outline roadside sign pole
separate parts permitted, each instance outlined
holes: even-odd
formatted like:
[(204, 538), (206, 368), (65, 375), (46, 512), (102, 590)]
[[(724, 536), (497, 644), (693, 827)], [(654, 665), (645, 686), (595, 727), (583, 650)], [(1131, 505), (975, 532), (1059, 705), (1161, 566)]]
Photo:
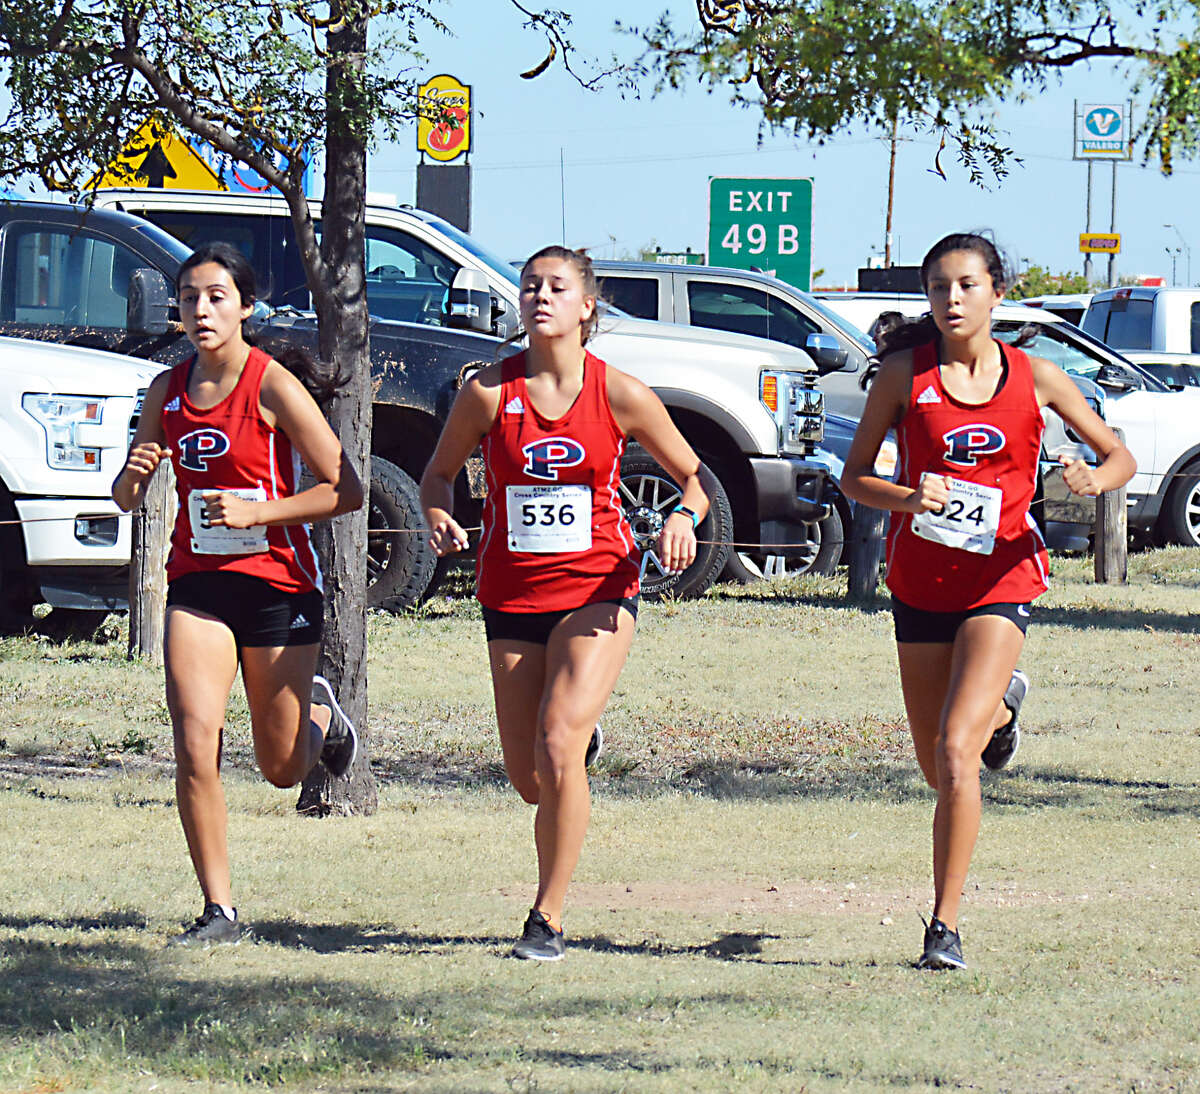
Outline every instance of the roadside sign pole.
[[(1090, 233), (1092, 229), (1092, 204), (1093, 182), (1093, 161), (1089, 158), (1087, 165), (1086, 199), (1085, 216), (1085, 231)], [(1085, 256), (1083, 273), (1089, 289), (1092, 281), (1092, 257), (1089, 251)]]
[[(1117, 161), (1112, 160), (1111, 205), (1110, 230), (1114, 235), (1116, 231), (1117, 178)], [(1108, 288), (1116, 287), (1116, 253), (1110, 253), (1108, 261)]]

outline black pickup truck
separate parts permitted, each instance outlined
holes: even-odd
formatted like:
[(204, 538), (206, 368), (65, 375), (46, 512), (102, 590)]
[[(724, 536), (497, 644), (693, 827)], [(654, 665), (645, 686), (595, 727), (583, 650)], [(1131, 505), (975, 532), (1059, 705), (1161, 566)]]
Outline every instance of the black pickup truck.
[[(130, 286), (174, 284), (176, 273), (191, 249), (147, 221), (122, 213), (47, 203), (19, 201), (0, 203), (0, 335), (104, 349), (173, 366), (192, 352), (178, 322), (168, 319), (164, 293), (153, 306), (154, 291), (144, 294)], [(465, 370), (494, 358), (497, 339), (465, 331), (390, 321), (373, 321), (371, 331), (372, 372), (375, 389), (369, 527), (379, 529), (416, 528), (422, 525), (417, 484)], [(395, 609), (412, 605), (433, 586), (437, 560), (422, 535), (394, 535), (377, 532), (368, 537), (368, 597), (370, 605)], [(265, 338), (280, 337), (317, 351), (317, 328), (311, 315), (275, 316), (258, 329)], [(479, 508), (462, 477), (460, 513), (469, 524)]]

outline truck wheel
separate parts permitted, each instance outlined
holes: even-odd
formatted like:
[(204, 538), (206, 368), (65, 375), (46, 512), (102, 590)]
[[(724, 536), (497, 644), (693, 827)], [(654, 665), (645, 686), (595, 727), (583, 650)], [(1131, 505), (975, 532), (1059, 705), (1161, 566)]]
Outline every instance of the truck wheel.
[(697, 556), (693, 564), (681, 574), (668, 574), (659, 566), (656, 551), (658, 537), (665, 521), (682, 496), (679, 486), (643, 449), (627, 450), (621, 462), (621, 500), (638, 548), (645, 554), (640, 594), (647, 599), (657, 599), (666, 594), (681, 598), (699, 596), (712, 585), (726, 564), (733, 530), (732, 514), (727, 494), (721, 483), (706, 465), (701, 464), (700, 479), (710, 499), (710, 512), (696, 530), (698, 542)]
[(1167, 498), (1163, 516), (1164, 527), (1170, 542), (1185, 546), (1200, 546), (1200, 461), (1195, 461), (1181, 470)]
[(819, 522), (810, 522), (804, 525), (805, 535), (802, 552), (787, 554), (731, 550), (722, 578), (744, 584), (750, 584), (760, 580), (776, 580), (808, 574), (827, 576), (834, 573), (842, 557), (844, 548), (844, 524), (837, 507), (832, 505), (828, 516)]
[(396, 612), (412, 607), (431, 591), (438, 558), (423, 533), (424, 519), (419, 500), (419, 490), (415, 481), (397, 465), (378, 456), (371, 456), (368, 528), (380, 530), (367, 532), (367, 605)]

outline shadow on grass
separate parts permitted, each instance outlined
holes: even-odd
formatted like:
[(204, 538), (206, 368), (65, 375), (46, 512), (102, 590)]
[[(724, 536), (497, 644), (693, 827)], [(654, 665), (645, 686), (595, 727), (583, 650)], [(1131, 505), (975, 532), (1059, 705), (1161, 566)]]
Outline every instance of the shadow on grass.
[[(37, 1054), (38, 1063), (69, 1069), (81, 1064), (101, 1085), (135, 1075), (141, 1083), (156, 1075), (269, 1087), (356, 1076), (373, 1081), (356, 1089), (393, 1089), (386, 1084), (442, 1064), (467, 1068), (538, 1064), (586, 1069), (609, 1074), (674, 1068), (678, 1063), (669, 1057), (657, 1061), (634, 1049), (578, 1053), (555, 1046), (512, 1040), (512, 1034), (529, 1026), (528, 992), (513, 992), (507, 980), (453, 984), (392, 977), (386, 987), (357, 978), (300, 974), (244, 942), (235, 967), (217, 963), (211, 951), (166, 951), (111, 936), (84, 941), (8, 938), (0, 942), (0, 1036)], [(374, 948), (381, 942), (436, 952), (463, 945), (508, 948), (512, 938), (418, 935), (285, 923), (255, 924), (259, 938), (298, 936), (324, 954)], [(572, 948), (594, 952), (725, 960), (759, 960), (766, 935), (728, 934), (697, 946), (626, 945), (601, 937), (572, 940)], [(604, 982), (591, 987), (563, 989), (554, 1000), (553, 1015), (608, 1021), (623, 989)], [(631, 1007), (642, 1010), (687, 1005), (738, 1011), (756, 1002), (751, 994), (700, 989), (666, 990), (662, 1000), (629, 997)], [(88, 921), (14, 917), (6, 925), (60, 926), (65, 931)], [(126, 925), (120, 916), (108, 920), (114, 926)]]
[[(423, 933), (354, 924), (312, 924), (286, 920), (262, 920), (248, 923), (254, 940), (288, 948), (301, 949), (321, 954), (353, 952), (373, 952), (396, 949), (415, 954), (439, 954), (465, 947), (482, 949), (503, 957), (508, 957), (516, 936)], [(762, 956), (764, 942), (778, 940), (781, 936), (763, 933), (734, 932), (719, 935), (710, 941), (683, 945), (672, 945), (654, 939), (636, 942), (616, 941), (605, 935), (568, 937), (568, 949), (615, 955), (661, 957), (696, 957), (727, 961), (749, 961), (760, 964), (821, 966), (823, 962), (767, 959)]]

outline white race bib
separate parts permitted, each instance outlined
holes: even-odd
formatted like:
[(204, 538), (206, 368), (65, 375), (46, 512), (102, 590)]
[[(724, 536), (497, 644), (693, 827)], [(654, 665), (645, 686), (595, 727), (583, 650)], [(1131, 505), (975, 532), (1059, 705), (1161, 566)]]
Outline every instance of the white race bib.
[(261, 502), (267, 500), (265, 489), (260, 486), (252, 488), (213, 488), (202, 490), (192, 490), (188, 497), (189, 520), (192, 532), (191, 550), (196, 554), (219, 555), (235, 555), (265, 553), (268, 549), (267, 530), (265, 524), (243, 529), (236, 529), (210, 525), (203, 495), (213, 493), (227, 493), (249, 501)]
[(509, 485), (506, 491), (508, 526), (508, 546), (511, 551), (525, 553), (567, 553), (585, 551), (592, 546), (592, 491), (587, 485), (572, 484), (551, 486)]
[(950, 493), (944, 506), (940, 512), (926, 511), (912, 516), (912, 530), (918, 536), (950, 547), (984, 555), (992, 554), (999, 524), (1002, 500), (1002, 489), (947, 477)]

